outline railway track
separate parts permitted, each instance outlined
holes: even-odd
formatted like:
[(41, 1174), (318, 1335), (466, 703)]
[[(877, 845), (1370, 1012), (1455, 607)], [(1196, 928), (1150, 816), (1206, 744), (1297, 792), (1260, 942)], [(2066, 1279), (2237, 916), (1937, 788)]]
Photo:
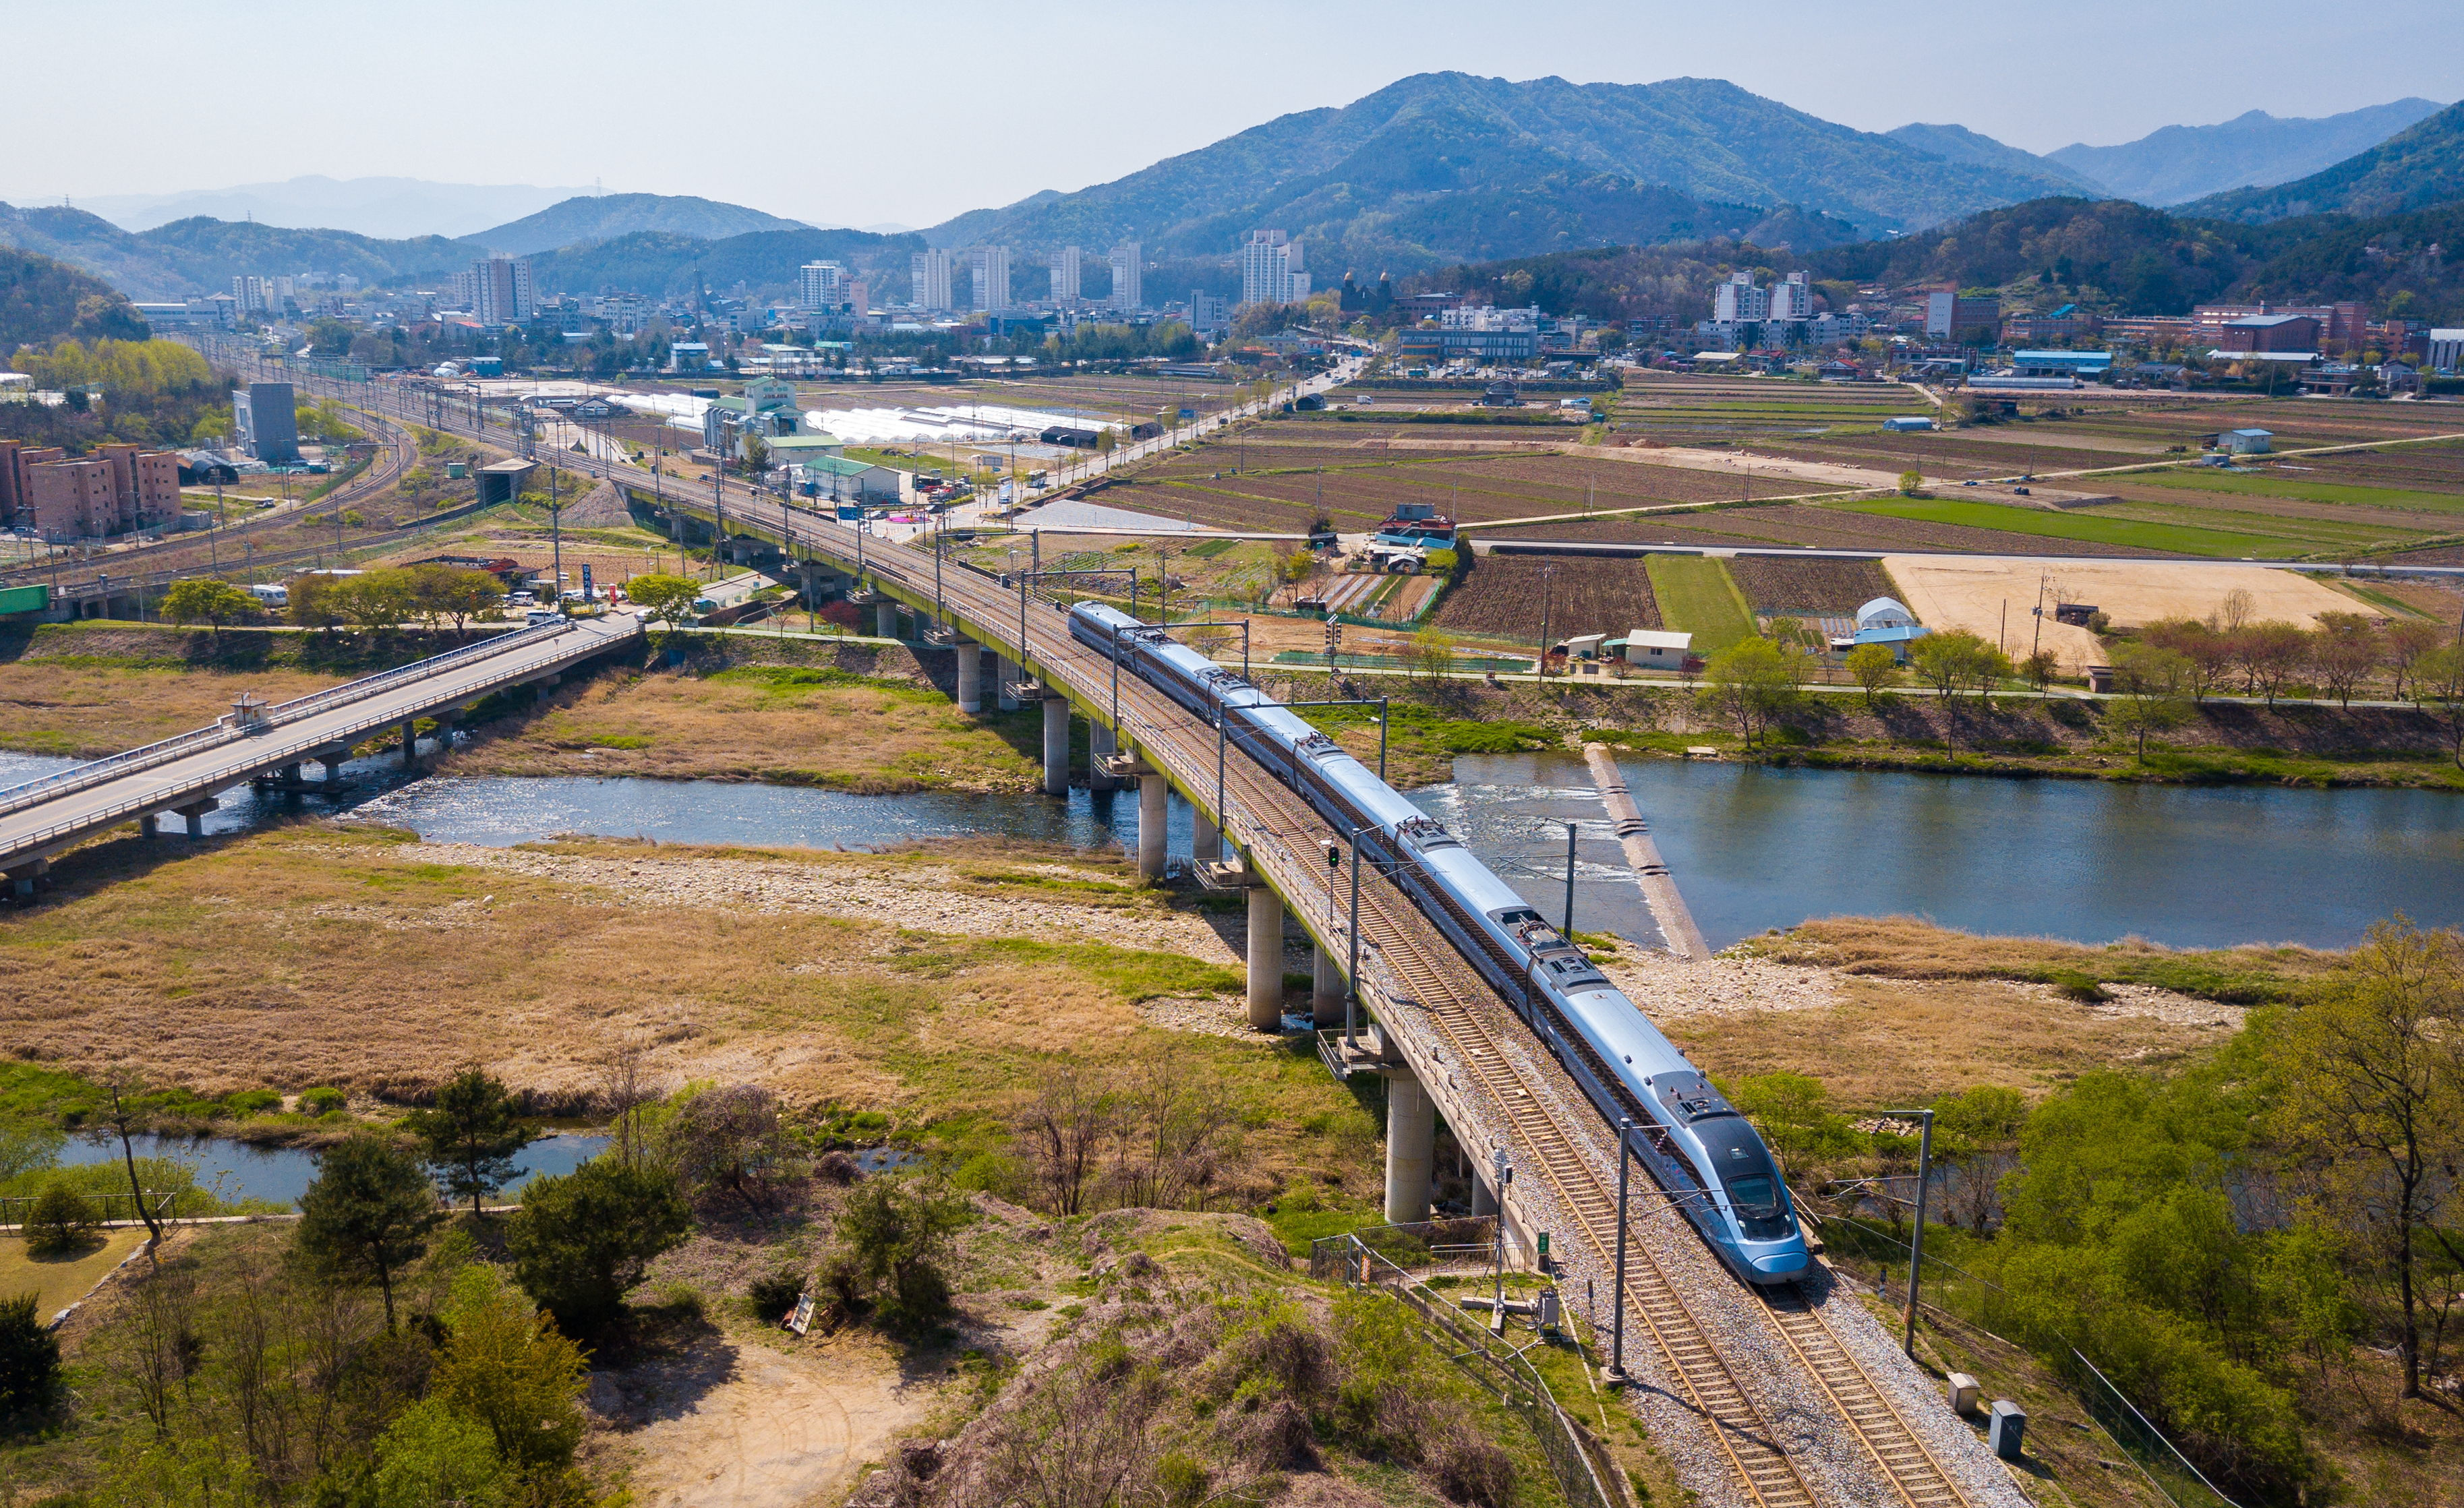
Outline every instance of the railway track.
[[(1398, 889), (1363, 875), (1361, 941), (1374, 946), (1435, 1024), (1459, 1064), (1506, 1116), (1529, 1167), (1536, 1167), (1603, 1259), (1617, 1249), (1616, 1191), (1559, 1126), (1495, 1036), (1496, 994)], [(1771, 1421), (1724, 1357), (1714, 1338), (1643, 1242), (1628, 1242), (1627, 1299), (1686, 1404), (1703, 1422), (1750, 1499), (1761, 1508), (1815, 1508), (1819, 1499), (1786, 1450)], [(1805, 1295), (1792, 1291), (1786, 1298), (1757, 1297), (1787, 1348), (1858, 1437), (1869, 1462), (1906, 1508), (1968, 1508), (1968, 1500)], [(1226, 770), (1226, 798), (1247, 836), (1270, 838), (1287, 852), (1310, 852), (1330, 830), (1291, 790), (1245, 761)], [(1106, 687), (1110, 662), (1062, 632), (1036, 649), (1040, 662), (1067, 667), (1082, 694), (1091, 697)], [(1206, 761), (1164, 720), (1180, 711), (1140, 682), (1123, 681), (1124, 707), (1186, 758)], [(971, 579), (956, 585), (946, 572), (942, 592), (981, 621), (1001, 623), (995, 605)], [(903, 569), (894, 574), (913, 588), (918, 579)]]

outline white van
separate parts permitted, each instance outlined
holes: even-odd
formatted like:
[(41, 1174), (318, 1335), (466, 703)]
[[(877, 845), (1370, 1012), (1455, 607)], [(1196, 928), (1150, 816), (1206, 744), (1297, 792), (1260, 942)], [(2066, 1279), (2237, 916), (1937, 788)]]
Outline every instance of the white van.
[(278, 608), (288, 606), (288, 588), (282, 584), (259, 583), (250, 585), (247, 590), (262, 607)]

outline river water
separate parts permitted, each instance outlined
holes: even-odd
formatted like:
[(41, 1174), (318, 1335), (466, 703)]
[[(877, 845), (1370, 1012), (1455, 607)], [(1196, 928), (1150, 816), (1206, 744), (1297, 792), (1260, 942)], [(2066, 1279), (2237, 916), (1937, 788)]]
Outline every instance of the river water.
[[(2102, 942), (2132, 935), (2185, 948), (2271, 941), (2346, 947), (2372, 923), (2401, 910), (2422, 925), (2464, 925), (2464, 799), (2442, 792), (2173, 786), (1810, 770), (1646, 758), (1623, 760), (1622, 773), (1704, 933), (1715, 947), (1813, 916), (1910, 914), (1971, 930)], [(397, 759), (350, 763), (343, 796), (303, 798), (297, 808), (409, 828), (433, 841), (505, 845), (569, 833), (688, 842), (865, 847), (947, 835), (996, 835), (1077, 845), (1135, 847), (1136, 803), (1133, 791), (1052, 798), (927, 793), (879, 798), (760, 784), (576, 777), (403, 777)], [(1552, 754), (1459, 756), (1453, 782), (1411, 793), (1553, 921), (1564, 908), (1566, 820), (1577, 822), (1575, 926), (1646, 940), (1657, 936), (1581, 759)], [(262, 814), (244, 788), (207, 819), (209, 833), (244, 829)], [(0, 754), (0, 786), (62, 768), (69, 761)], [(1188, 856), (1193, 813), (1176, 798), (1169, 806), (1168, 853)]]

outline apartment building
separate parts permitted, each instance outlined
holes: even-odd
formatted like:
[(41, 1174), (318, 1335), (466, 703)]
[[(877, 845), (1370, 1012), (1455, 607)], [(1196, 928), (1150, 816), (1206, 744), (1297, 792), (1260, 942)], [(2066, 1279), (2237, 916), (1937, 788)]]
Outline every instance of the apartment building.
[(806, 310), (836, 311), (847, 299), (847, 281), (842, 265), (834, 261), (823, 260), (805, 264), (799, 270), (799, 303)]
[(1282, 229), (1260, 229), (1239, 249), (1243, 278), (1243, 304), (1306, 302), (1310, 286), (1299, 243), (1289, 241)]
[(912, 291), (911, 301), (922, 310), (934, 312), (948, 311), (953, 308), (953, 260), (948, 250), (935, 248), (912, 254), (911, 262)]
[(29, 528), (53, 540), (108, 536), (137, 530), (177, 527), (181, 518), (177, 452), (148, 450), (132, 444), (105, 444), (74, 460), (57, 448), (29, 447), (15, 441), (0, 441), (0, 515), (11, 528)]
[(972, 279), (971, 309), (976, 312), (987, 312), (1010, 307), (1010, 249), (1005, 246), (987, 246), (975, 251), (970, 257)]
[(240, 447), (256, 459), (270, 465), (288, 465), (299, 459), (297, 421), (297, 402), (293, 384), (286, 382), (263, 382), (231, 391), (231, 402), (234, 428)]
[(1113, 283), (1108, 306), (1113, 311), (1127, 313), (1138, 311), (1144, 307), (1142, 289), (1142, 242), (1125, 241), (1114, 246), (1108, 256)]
[(1066, 312), (1077, 309), (1082, 299), (1083, 255), (1082, 249), (1072, 244), (1050, 253), (1048, 263), (1050, 277), (1049, 299), (1056, 309)]

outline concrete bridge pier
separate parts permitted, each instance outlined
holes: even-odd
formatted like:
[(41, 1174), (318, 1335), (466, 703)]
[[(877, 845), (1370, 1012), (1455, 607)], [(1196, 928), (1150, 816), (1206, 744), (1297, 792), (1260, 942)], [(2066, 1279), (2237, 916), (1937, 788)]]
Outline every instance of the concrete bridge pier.
[(416, 718), (405, 718), (401, 725), (403, 765), (407, 771), (418, 763)]
[(340, 787), (342, 777), (342, 765), (351, 751), (346, 747), (338, 746), (316, 752), (309, 756), (322, 766), (321, 783), (329, 794)]
[(174, 809), (176, 814), (186, 819), (186, 835), (191, 839), (201, 839), (205, 836), (204, 818), (206, 814), (218, 809), (220, 804), (217, 798), (209, 797), (201, 800)]
[(898, 604), (893, 601), (886, 601), (876, 605), (876, 637), (891, 639), (901, 639)]
[(141, 838), (149, 841), (159, 838), (161, 834), (158, 822), (159, 814), (149, 813), (142, 816), (137, 820), (138, 834)]
[(1283, 928), (1285, 907), (1281, 895), (1262, 884), (1247, 890), (1246, 1000), (1249, 1025), (1255, 1030), (1272, 1032), (1281, 1028), (1284, 985), (1283, 971)]
[(1006, 656), (997, 657), (997, 707), (1003, 711), (1016, 711), (1021, 704), (1012, 688), (1023, 679), (1020, 667)]
[(1070, 720), (1069, 703), (1058, 695), (1047, 695), (1042, 704), (1043, 729), (1043, 790), (1049, 796), (1066, 798), (1068, 788), (1068, 761)]
[(431, 734), (434, 746), (433, 756), (440, 757), (451, 753), (452, 736), (462, 708), (448, 708), (431, 714), (434, 726)]
[(1207, 863), (1220, 861), (1221, 854), (1221, 829), (1201, 813), (1194, 813), (1192, 855), (1194, 863)]
[[(1138, 777), (1138, 860), (1139, 875), (1142, 882), (1153, 882), (1162, 878), (1166, 864), (1167, 814), (1168, 783), (1160, 774), (1150, 774)], [(1257, 915), (1253, 899), (1251, 913), (1253, 920)]]
[(1403, 1224), (1428, 1219), (1435, 1149), (1436, 1109), (1432, 1099), (1407, 1067), (1387, 1067), (1388, 1114), (1385, 1213), (1389, 1223)]
[(1119, 783), (1113, 776), (1105, 773), (1101, 766), (1101, 760), (1116, 752), (1116, 738), (1114, 731), (1098, 720), (1090, 718), (1089, 747), (1090, 751), (1090, 766), (1089, 788), (1093, 794), (1113, 791)]
[(962, 638), (955, 642), (957, 667), (956, 696), (959, 710), (976, 715), (982, 710), (980, 646), (974, 642)]
[(1338, 1026), (1343, 1023), (1346, 989), (1341, 961), (1326, 944), (1318, 943), (1313, 949), (1313, 968), (1311, 1008), (1313, 1024), (1319, 1027)]
[(9, 872), (14, 893), (20, 899), (30, 899), (33, 896), (37, 884), (48, 877), (49, 857), (38, 857)]
[(1474, 1216), (1494, 1215), (1500, 1213), (1500, 1206), (1494, 1190), (1489, 1184), (1487, 1171), (1474, 1165), (1470, 1175), (1471, 1191), (1471, 1213)]

